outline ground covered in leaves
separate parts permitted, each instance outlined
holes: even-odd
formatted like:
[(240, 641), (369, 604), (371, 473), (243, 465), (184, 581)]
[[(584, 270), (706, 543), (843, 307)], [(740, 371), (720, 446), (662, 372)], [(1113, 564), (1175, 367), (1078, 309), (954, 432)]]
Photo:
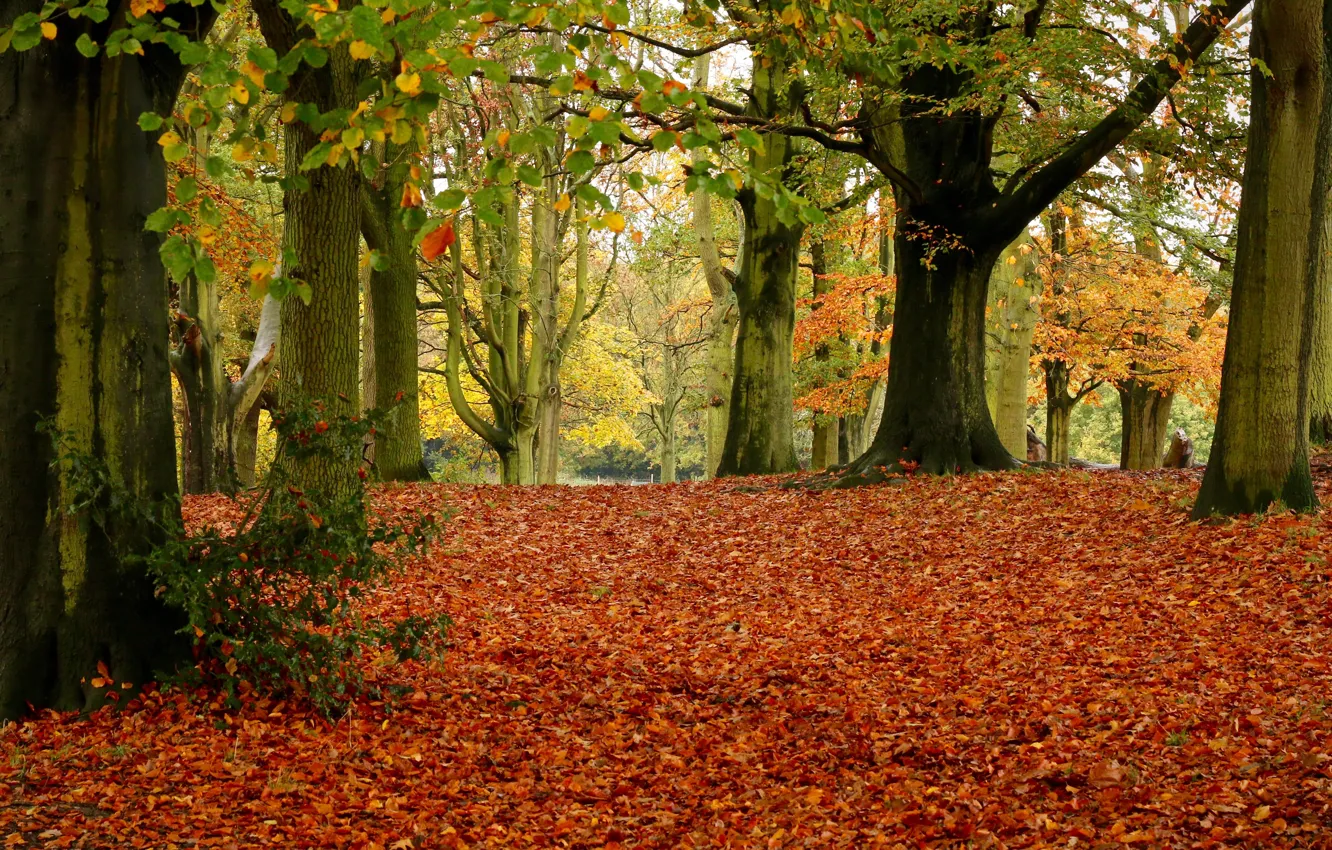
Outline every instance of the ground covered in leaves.
[[(374, 603), (395, 614), (447, 610), (457, 622), (442, 666), (385, 668), (379, 677), (407, 690), (389, 703), (363, 702), (335, 723), (312, 716), (298, 704), (258, 701), (231, 712), (205, 694), (153, 693), (123, 713), (43, 717), (0, 730), (0, 845), (56, 847), (657, 847), (1316, 847), (1332, 843), (1332, 615), (1327, 519), (1280, 515), (1202, 526), (1186, 518), (1197, 478), (1191, 474), (1064, 473), (990, 475), (817, 493), (752, 482), (660, 487), (510, 488), (419, 487), (381, 491), (381, 503), (455, 511), (438, 550)], [(216, 498), (190, 503), (196, 516), (226, 510)]]

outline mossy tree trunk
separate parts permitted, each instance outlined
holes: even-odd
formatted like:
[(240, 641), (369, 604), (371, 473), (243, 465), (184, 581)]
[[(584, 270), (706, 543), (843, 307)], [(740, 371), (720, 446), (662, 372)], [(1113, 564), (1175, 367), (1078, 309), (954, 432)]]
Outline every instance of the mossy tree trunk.
[(1292, 509), (1310, 509), (1317, 505), (1308, 460), (1308, 392), (1320, 250), (1324, 250), (1329, 172), (1332, 168), (1332, 89), (1327, 80), (1332, 59), (1332, 10), (1319, 0), (1273, 0), (1257, 4), (1250, 47), (1254, 59), (1252, 108), (1229, 323), (1215, 439), (1193, 515), (1254, 513), (1278, 501)]
[[(747, 190), (739, 196), (744, 216), (744, 244), (734, 288), (738, 312), (738, 328), (727, 434), (717, 474), (721, 476), (788, 472), (797, 469), (793, 435), (792, 357), (798, 260), (803, 224), (783, 222), (774, 200)], [(751, 103), (760, 118), (783, 114), (788, 106), (787, 68), (777, 61), (755, 63)], [(764, 135), (762, 150), (750, 152), (754, 169), (780, 178), (787, 177), (795, 147), (791, 138), (774, 133)]]
[(369, 248), (380, 253), (387, 265), (382, 269), (370, 269), (366, 296), (367, 362), (362, 383), (368, 395), (363, 401), (366, 407), (393, 410), (374, 436), (374, 466), (377, 477), (385, 481), (417, 481), (430, 480), (423, 458), (420, 424), (418, 381), (417, 295), (417, 258), (411, 235), (402, 225), (398, 212), (411, 148), (390, 144), (371, 148), (380, 155), (381, 171), (375, 182), (362, 187), (361, 229)]
[(1120, 468), (1127, 470), (1150, 470), (1161, 465), (1174, 397), (1174, 392), (1159, 390), (1141, 381), (1132, 379), (1121, 383), (1116, 387), (1121, 405), (1121, 443)]
[[(105, 466), (107, 483), (141, 506), (159, 505), (170, 522), (170, 499), (177, 493), (168, 362), (167, 286), (158, 253), (160, 238), (143, 230), (146, 217), (166, 201), (165, 170), (157, 140), (136, 126), (142, 111), (169, 115), (184, 72), (169, 53), (151, 47), (145, 56), (83, 58), (74, 47), (75, 35), (84, 30), (101, 42), (110, 28), (81, 21), (62, 25), (62, 37), (25, 51), (0, 54), (0, 159), (6, 169), (0, 196), (0, 475), (6, 484), (0, 496), (0, 719), (12, 719), (33, 708), (86, 709), (100, 705), (103, 691), (91, 686), (99, 661), (106, 664), (115, 682), (140, 684), (184, 655), (178, 629), (184, 620), (156, 599), (152, 581), (128, 556), (145, 553), (153, 534), (142, 523), (117, 511), (105, 493), (88, 512), (75, 507), (87, 493), (79, 475), (56, 455), (49, 435), (36, 432), (39, 420), (47, 419), (66, 437), (65, 449)], [(177, 15), (183, 29), (202, 39), (214, 16), (209, 6)], [(0, 21), (40, 10), (39, 2), (2, 0)], [(112, 3), (112, 22), (127, 13)]]
[[(307, 154), (320, 142), (319, 134), (297, 119), (284, 126), (286, 179), (295, 185), (285, 191), (283, 249), (295, 253), (295, 266), (284, 270), (285, 275), (309, 285), (312, 294), (308, 305), (295, 295), (283, 299), (281, 313), (281, 378), (278, 397), (282, 405), (315, 400), (335, 414), (352, 414), (360, 412), (359, 350), (360, 315), (358, 265), (361, 230), (361, 176), (346, 154), (337, 165), (323, 165), (303, 172), (300, 167)], [(303, 102), (312, 102), (324, 113), (338, 109), (354, 110), (358, 102), (356, 68), (345, 44), (330, 48), (328, 60), (319, 70), (306, 67), (292, 78), (289, 96)], [(349, 455), (332, 460), (319, 459), (294, 465), (291, 472), (301, 487), (339, 493), (353, 491), (359, 484), (355, 474), (361, 458)], [(274, 0), (257, 0), (252, 4), (265, 40), (282, 57), (305, 35)]]

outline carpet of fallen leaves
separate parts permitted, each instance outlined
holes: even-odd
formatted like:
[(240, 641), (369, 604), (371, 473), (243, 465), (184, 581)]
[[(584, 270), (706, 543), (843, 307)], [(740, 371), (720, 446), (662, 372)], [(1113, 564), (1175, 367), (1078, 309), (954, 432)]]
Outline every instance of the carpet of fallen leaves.
[[(447, 610), (457, 621), (443, 665), (375, 668), (382, 681), (408, 686), (400, 700), (358, 703), (345, 718), (325, 722), (295, 704), (259, 700), (231, 713), (207, 693), (153, 692), (119, 713), (44, 716), (0, 730), (0, 846), (115, 848), (376, 847), (380, 848), (525, 847), (1314, 847), (1332, 845), (1332, 614), (1327, 517), (1268, 516), (1204, 526), (1187, 520), (1197, 473), (1063, 473), (984, 475), (830, 492), (782, 489), (765, 480), (657, 487), (511, 488), (422, 486), (379, 490), (380, 506), (453, 510), (444, 541), (371, 604), (387, 615)], [(231, 504), (210, 497), (190, 502), (193, 519), (223, 517)]]

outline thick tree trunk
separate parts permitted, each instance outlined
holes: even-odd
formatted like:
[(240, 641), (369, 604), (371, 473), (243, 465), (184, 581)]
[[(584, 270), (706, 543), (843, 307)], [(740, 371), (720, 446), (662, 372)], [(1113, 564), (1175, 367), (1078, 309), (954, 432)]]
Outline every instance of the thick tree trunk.
[[(361, 234), (361, 181), (359, 169), (344, 154), (338, 166), (324, 165), (302, 172), (299, 165), (320, 140), (320, 134), (295, 119), (284, 126), (286, 175), (309, 182), (306, 190), (294, 187), (285, 191), (283, 248), (295, 253), (296, 267), (284, 269), (284, 274), (309, 286), (312, 294), (308, 305), (294, 294), (282, 300), (279, 401), (284, 405), (310, 400), (321, 402), (332, 414), (352, 414), (360, 412), (359, 346), (360, 318), (358, 263)], [(293, 80), (289, 95), (299, 101), (314, 103), (323, 112), (339, 109), (354, 110), (358, 102), (356, 66), (344, 44), (331, 48), (326, 64), (320, 69), (307, 69)], [(360, 484), (355, 474), (360, 460), (359, 451), (336, 458), (294, 463), (290, 471), (300, 487), (340, 493), (351, 492)], [(291, 18), (271, 0), (257, 0), (253, 5), (266, 41), (280, 56), (287, 52), (298, 37)]]
[[(391, 177), (406, 168), (406, 163), (397, 163), (379, 188), (367, 187), (361, 225), (369, 246), (387, 259), (388, 267), (381, 271), (371, 269), (366, 294), (366, 362), (362, 370), (366, 407), (393, 409), (374, 437), (373, 457), (376, 474), (383, 481), (429, 481), (421, 440), (418, 385), (417, 261), (411, 235), (402, 227), (397, 212), (404, 181)], [(389, 160), (396, 159), (396, 150), (390, 149)]]
[(254, 488), (257, 481), (257, 462), (258, 432), (262, 405), (255, 403), (244, 415), (239, 417), (233, 431), (232, 440), (235, 458), (235, 468), (239, 486), (244, 489)]
[[(0, 196), (0, 394), (0, 543), (0, 719), (16, 718), (27, 706), (81, 709), (99, 705), (102, 691), (88, 684), (104, 661), (116, 683), (140, 684), (181, 656), (180, 618), (155, 597), (150, 579), (130, 558), (151, 546), (150, 532), (101, 495), (89, 512), (78, 508), (88, 484), (66, 461), (55, 464), (51, 435), (36, 432), (38, 421), (47, 417), (66, 440), (64, 449), (103, 463), (109, 484), (143, 507), (162, 505), (177, 492), (168, 364), (167, 288), (158, 254), (159, 238), (142, 230), (146, 217), (166, 201), (165, 171), (157, 141), (136, 126), (142, 111), (170, 112), (182, 71), (169, 56), (152, 49), (149, 57), (82, 58), (73, 45), (80, 21), (55, 41), (0, 55), (0, 158), (6, 172)], [(39, 2), (0, 1), (0, 21), (40, 8)], [(185, 17), (192, 32), (213, 18), (207, 10), (198, 18)], [(107, 28), (89, 29), (101, 41)], [(112, 21), (126, 14), (112, 5)]]
[(1250, 48), (1254, 59), (1252, 108), (1229, 325), (1222, 376), (1221, 398), (1214, 443), (1193, 515), (1200, 517), (1261, 511), (1276, 501), (1296, 510), (1310, 509), (1316, 505), (1308, 459), (1308, 403), (1310, 350), (1313, 340), (1313, 311), (1323, 239), (1329, 171), (1332, 166), (1332, 92), (1326, 81), (1332, 46), (1332, 26), (1324, 19), (1330, 12), (1320, 0), (1273, 0), (1257, 5)]
[[(903, 464), (918, 464), (922, 471), (937, 474), (1011, 468), (1015, 462), (996, 433), (985, 398), (985, 314), (988, 281), (1002, 246), (934, 252), (932, 257), (925, 255), (931, 246), (907, 234), (908, 223), (900, 213), (896, 240), (897, 288), (894, 325), (889, 350), (890, 364), (881, 423), (868, 451), (850, 466), (853, 474), (870, 474), (878, 467), (901, 468)], [(847, 483), (860, 483), (852, 476)]]
[(1121, 447), (1120, 468), (1127, 470), (1149, 470), (1161, 466), (1174, 396), (1174, 392), (1162, 392), (1137, 380), (1128, 380), (1117, 387), (1121, 405)]
[(1025, 232), (1003, 252), (992, 274), (988, 299), (986, 369), (986, 397), (1001, 442), (1013, 457), (1026, 458), (1026, 429), (1027, 393), (1032, 337), (1039, 314), (1034, 302), (1040, 296), (1040, 279), (1036, 271), (1036, 254), (1030, 232)]

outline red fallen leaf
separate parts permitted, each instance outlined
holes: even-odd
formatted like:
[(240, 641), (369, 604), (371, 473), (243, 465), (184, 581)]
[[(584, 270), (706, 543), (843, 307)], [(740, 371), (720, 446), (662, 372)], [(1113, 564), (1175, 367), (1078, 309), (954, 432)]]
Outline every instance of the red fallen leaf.
[(1125, 768), (1116, 761), (1102, 761), (1092, 767), (1088, 774), (1088, 782), (1095, 787), (1103, 789), (1120, 786), (1128, 774)]
[(433, 261), (441, 255), (455, 242), (456, 238), (452, 221), (446, 221), (423, 238), (421, 244), (422, 255), (428, 261)]

